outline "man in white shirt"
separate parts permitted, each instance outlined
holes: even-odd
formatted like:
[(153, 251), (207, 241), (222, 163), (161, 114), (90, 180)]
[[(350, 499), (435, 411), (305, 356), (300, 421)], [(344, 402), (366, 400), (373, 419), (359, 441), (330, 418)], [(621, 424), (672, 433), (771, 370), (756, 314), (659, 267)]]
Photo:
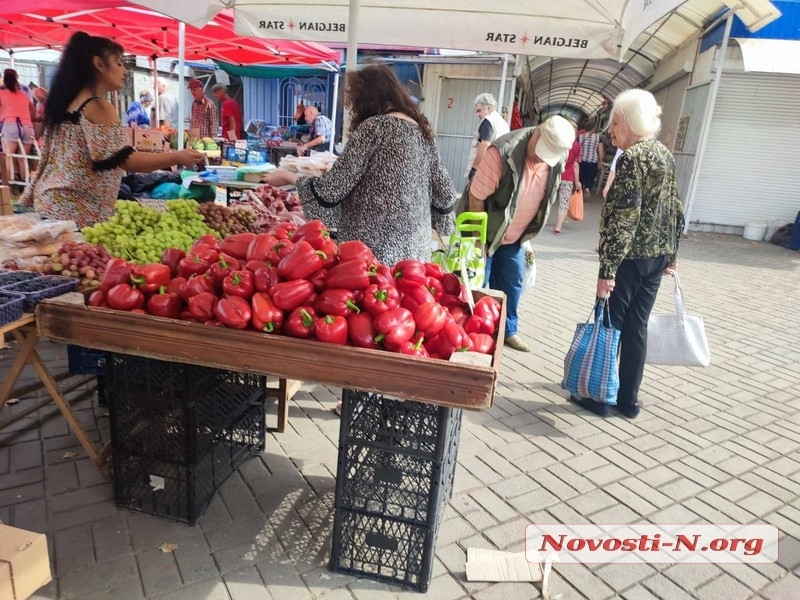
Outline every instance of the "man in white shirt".
[(467, 171), (464, 176), (471, 180), (491, 143), (511, 130), (509, 126), (497, 111), (497, 101), (491, 93), (482, 93), (477, 96), (474, 101), (475, 114), (481, 122), (473, 138), (467, 165)]

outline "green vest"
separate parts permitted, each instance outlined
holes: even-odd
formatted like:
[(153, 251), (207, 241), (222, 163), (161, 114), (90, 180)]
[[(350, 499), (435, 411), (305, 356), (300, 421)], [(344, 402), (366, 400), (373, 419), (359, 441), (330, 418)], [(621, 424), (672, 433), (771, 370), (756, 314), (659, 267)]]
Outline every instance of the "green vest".
[[(528, 143), (536, 128), (532, 127), (513, 131), (497, 139), (492, 145), (499, 149), (503, 170), (499, 186), (495, 192), (485, 200), (485, 209), (488, 214), (487, 239), (489, 256), (493, 255), (499, 246), (516, 210), (520, 193), (521, 174), (524, 173)], [(537, 212), (521, 236), (520, 243), (530, 239), (538, 234), (546, 222), (551, 204), (556, 200), (566, 157), (565, 155), (560, 162), (550, 168), (545, 195)]]

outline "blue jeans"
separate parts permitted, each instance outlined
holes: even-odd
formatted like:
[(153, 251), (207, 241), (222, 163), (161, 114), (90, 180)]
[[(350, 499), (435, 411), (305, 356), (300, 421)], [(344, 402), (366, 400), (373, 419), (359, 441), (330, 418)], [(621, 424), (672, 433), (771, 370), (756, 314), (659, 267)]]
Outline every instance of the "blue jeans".
[(501, 245), (491, 257), (486, 258), (485, 280), (490, 288), (504, 292), (507, 298), (507, 315), (505, 336), (509, 337), (517, 333), (518, 321), (518, 306), (522, 291), (522, 286), (525, 263), (524, 251), (522, 250), (520, 240), (512, 244)]

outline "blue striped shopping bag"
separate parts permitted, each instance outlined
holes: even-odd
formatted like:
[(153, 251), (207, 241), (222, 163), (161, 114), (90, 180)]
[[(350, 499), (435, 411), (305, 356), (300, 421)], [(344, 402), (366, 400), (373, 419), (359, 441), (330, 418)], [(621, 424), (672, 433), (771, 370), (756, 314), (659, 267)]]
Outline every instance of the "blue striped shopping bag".
[[(608, 303), (607, 299), (598, 299), (593, 310), (586, 322), (578, 324), (570, 347), (564, 361), (564, 378), (560, 386), (579, 398), (588, 398), (598, 402), (616, 406), (619, 387), (619, 379), (617, 359), (619, 345), (620, 333), (611, 323)], [(593, 313), (595, 322), (590, 322)]]

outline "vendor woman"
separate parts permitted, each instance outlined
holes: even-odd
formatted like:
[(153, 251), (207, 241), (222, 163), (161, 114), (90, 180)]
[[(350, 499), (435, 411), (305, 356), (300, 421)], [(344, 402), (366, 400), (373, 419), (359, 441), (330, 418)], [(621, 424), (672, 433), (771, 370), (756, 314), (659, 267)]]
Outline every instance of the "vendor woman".
[(124, 88), (127, 71), (123, 62), (123, 48), (108, 38), (90, 36), (83, 32), (75, 32), (64, 51), (52, 84), (44, 116), (44, 138), (41, 163), (33, 183), (21, 198), (21, 203), (33, 206), (42, 217), (75, 221), (80, 228), (105, 220), (112, 216), (120, 184), (125, 171), (148, 172), (177, 165), (193, 166), (204, 162), (205, 154), (192, 150), (158, 153), (136, 152), (131, 144), (114, 106), (104, 99), (107, 94)]

